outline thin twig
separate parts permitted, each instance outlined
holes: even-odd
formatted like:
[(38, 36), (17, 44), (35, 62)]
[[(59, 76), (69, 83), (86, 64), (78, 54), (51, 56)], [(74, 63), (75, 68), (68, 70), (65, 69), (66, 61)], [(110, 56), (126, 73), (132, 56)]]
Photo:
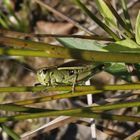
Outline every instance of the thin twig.
[(56, 38), (60, 37), (61, 39), (61, 37), (66, 38), (71, 37), (69, 38), (74, 38), (89, 39), (97, 40), (110, 41), (114, 41), (114, 40), (113, 38), (109, 38), (102, 36), (94, 35), (90, 36), (84, 35), (69, 35), (55, 34), (41, 34), (27, 33), (20, 32), (7, 30), (3, 29), (0, 29), (0, 34), (3, 36), (18, 38), (23, 37), (28, 37), (30, 38), (35, 37), (40, 38), (44, 37), (42, 38), (47, 37), (52, 37)]
[(139, 139), (136, 139), (140, 137), (140, 130), (138, 130), (132, 134), (124, 139), (125, 140), (137, 140)]

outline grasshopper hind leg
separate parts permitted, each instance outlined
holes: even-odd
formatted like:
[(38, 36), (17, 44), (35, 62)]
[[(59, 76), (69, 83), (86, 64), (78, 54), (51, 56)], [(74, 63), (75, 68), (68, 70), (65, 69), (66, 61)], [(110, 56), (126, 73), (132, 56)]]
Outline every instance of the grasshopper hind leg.
[(75, 87), (76, 83), (73, 83), (72, 86), (72, 93), (76, 92), (75, 91)]
[(76, 92), (75, 91), (75, 87), (77, 83), (78, 74), (77, 74), (74, 80), (74, 83), (72, 85), (72, 93)]

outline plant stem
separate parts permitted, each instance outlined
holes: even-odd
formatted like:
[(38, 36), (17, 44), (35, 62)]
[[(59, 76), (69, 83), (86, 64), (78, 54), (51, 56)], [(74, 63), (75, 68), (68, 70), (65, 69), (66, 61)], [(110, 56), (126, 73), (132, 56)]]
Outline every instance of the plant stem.
[(74, 92), (70, 93), (67, 93), (59, 94), (48, 96), (39, 97), (31, 99), (21, 100), (22, 101), (17, 101), (11, 104), (24, 105), (31, 104), (44, 102), (49, 101), (61, 99), (65, 98), (69, 98), (74, 97), (81, 96), (89, 94), (97, 94), (102, 92), (102, 90), (98, 90), (96, 91), (92, 91), (78, 92), (72, 93)]
[(44, 117), (55, 116), (61, 116), (61, 115), (65, 116), (82, 117), (90, 118), (101, 119), (113, 120), (126, 121), (140, 122), (140, 117), (130, 116), (119, 115), (115, 115), (97, 112), (93, 112), (90, 110), (89, 109), (85, 110), (79, 108), (79, 109), (72, 110), (68, 110), (54, 111), (37, 113), (25, 114), (12, 116), (4, 117), (0, 117), (0, 123), (10, 121), (18, 121), (20, 120), (31, 119)]
[[(140, 101), (131, 102), (129, 101), (130, 102), (125, 102), (113, 104), (106, 105), (96, 106), (85, 107), (74, 109), (69, 109), (70, 112), (76, 110), (80, 110), (78, 109), (85, 111), (83, 110), (87, 111), (91, 111), (95, 112), (112, 110), (114, 109), (118, 109), (132, 107), (139, 107), (140, 105)], [(0, 110), (11, 111), (19, 112), (34, 113), (42, 112), (47, 111), (55, 111), (57, 110), (45, 109), (37, 108), (25, 107), (20, 105), (10, 104), (1, 104), (0, 106)]]
[[(45, 90), (49, 92), (50, 91), (71, 91), (72, 87), (70, 86), (54, 86), (56, 87), (48, 86), (50, 87), (44, 86), (20, 86), (18, 87), (0, 87), (0, 93), (7, 92), (34, 92), (45, 91)], [(112, 90), (110, 91), (119, 90), (136, 90), (140, 89), (140, 84), (124, 84), (120, 85), (112, 85), (96, 86), (89, 86), (85, 85), (79, 86), (75, 86), (75, 92), (86, 91), (95, 91), (100, 90), (105, 91)]]
[[(22, 49), (4, 48), (0, 48), (0, 55), (19, 56), (25, 56), (42, 57), (46, 57), (59, 58), (74, 59), (78, 59), (96, 62), (118, 62), (135, 63), (139, 63), (140, 61), (140, 54), (138, 53), (124, 53), (106, 52), (88, 51), (76, 49), (72, 49), (59, 46), (52, 45), (48, 44), (30, 41), (12, 38), (4, 37), (0, 37), (0, 44), (12, 46), (17, 47), (25, 47), (29, 49)], [(29, 50), (30, 48), (34, 49), (36, 50)]]

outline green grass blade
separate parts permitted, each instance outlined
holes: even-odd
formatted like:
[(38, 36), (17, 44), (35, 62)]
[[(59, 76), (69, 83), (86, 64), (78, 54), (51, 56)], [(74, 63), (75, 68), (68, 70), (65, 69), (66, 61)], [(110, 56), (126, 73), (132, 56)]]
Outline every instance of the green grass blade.
[[(128, 84), (124, 85), (124, 84), (122, 85), (108, 85), (96, 88), (98, 87), (94, 86), (76, 86), (75, 88), (75, 92), (70, 93), (66, 93), (60, 94), (49, 96), (40, 97), (29, 99), (13, 102), (12, 104), (23, 105), (33, 104), (38, 103), (50, 101), (55, 100), (66, 98), (77, 97), (77, 96), (81, 96), (89, 94), (100, 94), (105, 91), (109, 91), (122, 90), (135, 90), (140, 89), (140, 84)], [(49, 87), (48, 86), (47, 91), (71, 91), (71, 86), (62, 86), (57, 87)], [(20, 87), (16, 88), (20, 90), (16, 90), (21, 92)], [(6, 87), (4, 88), (3, 86), (4, 90)], [(8, 90), (8, 87), (7, 88)], [(10, 87), (9, 88), (10, 90)]]
[(140, 10), (137, 16), (135, 28), (135, 34), (136, 32), (135, 39), (136, 37), (136, 42), (140, 45)]
[[(85, 111), (84, 110), (88, 111), (89, 110), (93, 112), (102, 111), (114, 110), (123, 108), (138, 107), (140, 106), (140, 102), (138, 101), (129, 102), (131, 101), (127, 102), (129, 101), (120, 103), (105, 105), (95, 106), (85, 107), (73, 109), (65, 110), (60, 110), (62, 111), (66, 111), (67, 113), (70, 112), (75, 112), (77, 111), (77, 113), (81, 113), (79, 112), (78, 112), (79, 110), (83, 111), (81, 110)], [(49, 113), (53, 112), (58, 110), (52, 109), (54, 110), (48, 109), (34, 108), (21, 106), (17, 105), (7, 104), (3, 104), (5, 105), (1, 105), (1, 109), (0, 110), (10, 111), (19, 112), (34, 113), (51, 112)], [(11, 109), (12, 107), (12, 111)]]
[(123, 9), (123, 13), (125, 18), (125, 20), (124, 20), (128, 29), (131, 29), (129, 30), (133, 31), (132, 25), (130, 20), (130, 16), (128, 12), (127, 3), (127, 1), (125, 0), (121, 0), (121, 4)]
[(0, 24), (3, 28), (8, 29), (9, 29), (9, 27), (1, 17), (0, 18)]
[(104, 91), (100, 90), (96, 90), (94, 91), (88, 91), (80, 92), (76, 92), (72, 93), (74, 92), (70, 93), (72, 92), (69, 93), (65, 92), (67, 93), (53, 95), (49, 96), (38, 97), (36, 98), (29, 99), (18, 101), (17, 101), (11, 104), (23, 105), (32, 104), (45, 102), (55, 100), (61, 99), (74, 97), (83, 96), (89, 94), (98, 94)]
[(4, 122), (13, 121), (19, 121), (27, 119), (31, 119), (44, 117), (57, 116), (65, 116), (82, 117), (90, 118), (101, 119), (114, 120), (125, 121), (125, 122), (127, 121), (140, 122), (140, 117), (131, 116), (117, 115), (108, 114), (106, 113), (94, 112), (89, 108), (80, 108), (76, 109), (66, 110), (53, 111), (37, 113), (25, 114), (12, 116), (4, 117), (0, 117), (0, 123)]
[[(48, 57), (55, 58), (78, 59), (96, 62), (117, 62), (136, 63), (140, 63), (140, 57), (139, 52), (135, 53), (128, 52), (128, 53), (103, 52), (95, 51), (90, 51), (75, 49), (71, 49), (59, 46), (51, 45), (49, 44), (36, 42), (24, 40), (11, 38), (1, 37), (0, 35), (0, 44), (5, 45), (7, 45), (15, 47), (19, 47), (19, 46), (23, 48), (24, 47), (25, 47), (29, 49), (22, 49), (4, 48), (0, 48), (0, 55), (17, 56), (23, 56), (42, 57)], [(42, 50), (31, 50), (28, 48), (35, 48), (37, 49), (42, 48)], [(5, 38), (5, 42), (4, 40)]]
[(47, 50), (48, 46), (49, 47), (52, 49), (54, 48), (52, 47), (57, 47), (57, 48), (62, 46), (48, 44), (46, 43), (37, 42), (26, 40), (15, 38), (8, 37), (0, 36), (0, 44), (8, 46), (12, 46), (18, 48), (26, 48), (34, 50)]
[(117, 36), (119, 35), (117, 35), (107, 26), (100, 20), (89, 10), (86, 8), (84, 4), (79, 1), (81, 0), (74, 0), (79, 7), (94, 21), (95, 22), (104, 30), (111, 36), (113, 37), (111, 38), (114, 38), (115, 40), (119, 40), (121, 39)]
[[(77, 50), (73, 49), (59, 48), (58, 51), (54, 51), (49, 48), (48, 51), (42, 51), (36, 50), (38, 51), (33, 50), (21, 49), (14, 49), (0, 48), (0, 55), (15, 56), (24, 56), (41, 57), (46, 57), (57, 58), (74, 59), (78, 59), (90, 61), (97, 62), (117, 62), (136, 63), (140, 63), (140, 57), (139, 53), (124, 53), (106, 52), (88, 51)], [(107, 56), (109, 57), (106, 57)]]
[(20, 136), (7, 126), (3, 124), (1, 124), (2, 129), (14, 140), (20, 140), (21, 139)]
[[(45, 90), (49, 92), (52, 91), (50, 92), (55, 91), (70, 91), (72, 90), (72, 86), (54, 86), (56, 87), (48, 86), (49, 87), (43, 86), (19, 86), (17, 87), (0, 87), (0, 93), (7, 92), (34, 92), (45, 91)], [(136, 83), (138, 84), (130, 84), (114, 85), (105, 85), (100, 87), (83, 85), (81, 86), (75, 86), (75, 92), (91, 91), (102, 90), (106, 91), (111, 90), (111, 91), (120, 90), (129, 90), (140, 89), (140, 84)], [(107, 69), (108, 71), (108, 68)]]
[(116, 19), (106, 4), (103, 0), (96, 0), (95, 3), (96, 1), (96, 5), (97, 5), (100, 12), (102, 16), (103, 16), (106, 23), (109, 27), (111, 26), (113, 28), (118, 28), (118, 26), (116, 20)]
[(113, 7), (110, 2), (111, 1), (105, 0), (104, 1), (112, 12), (116, 18), (118, 22), (122, 27), (125, 31), (127, 33), (128, 37), (134, 38), (134, 36), (132, 32), (131, 33), (131, 29), (128, 28), (128, 27), (120, 16), (117, 12)]
[(7, 16), (5, 16), (0, 10), (0, 23), (3, 28), (8, 29), (9, 29), (9, 26), (10, 24), (8, 19)]
[[(83, 110), (90, 110), (94, 112), (98, 111), (102, 111), (115, 110), (123, 108), (138, 107), (140, 106), (140, 101), (126, 101), (128, 102), (123, 102), (114, 104), (95, 106), (85, 107), (74, 109), (69, 109), (69, 111), (72, 111), (80, 109)], [(5, 108), (2, 108), (1, 106), (1, 110), (12, 111), (9, 109), (14, 108), (12, 109), (13, 111), (22, 112), (35, 113), (47, 111), (49, 112), (49, 111), (51, 112), (52, 111), (53, 113), (54, 109), (53, 110), (47, 109), (34, 108), (28, 107), (19, 106), (19, 105), (6, 104), (2, 106)], [(17, 111), (16, 109), (17, 107)]]

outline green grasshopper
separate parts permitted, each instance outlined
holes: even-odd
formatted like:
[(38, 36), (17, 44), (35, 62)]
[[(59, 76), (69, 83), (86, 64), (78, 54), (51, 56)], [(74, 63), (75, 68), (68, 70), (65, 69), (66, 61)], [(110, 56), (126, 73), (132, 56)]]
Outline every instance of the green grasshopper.
[(95, 65), (95, 66), (89, 62), (84, 63), (80, 61), (70, 61), (72, 62), (68, 62), (61, 65), (47, 68), (42, 68), (37, 71), (37, 78), (41, 85), (53, 86), (60, 85), (71, 85), (80, 84), (87, 81), (89, 79), (95, 74), (103, 70), (104, 65), (102, 64)]

